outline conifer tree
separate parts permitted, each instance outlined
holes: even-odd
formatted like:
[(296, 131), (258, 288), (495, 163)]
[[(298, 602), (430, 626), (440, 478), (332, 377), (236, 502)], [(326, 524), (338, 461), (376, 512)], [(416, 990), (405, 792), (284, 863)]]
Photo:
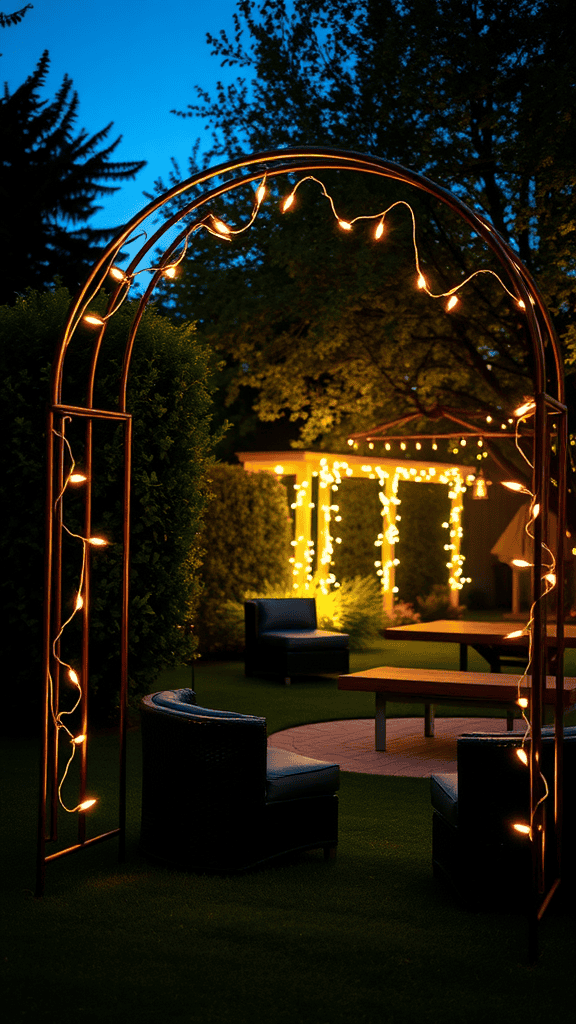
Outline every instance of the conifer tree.
[(49, 53), (45, 51), (32, 74), (11, 94), (6, 84), (0, 103), (0, 137), (2, 141), (2, 159), (0, 163), (0, 248), (4, 270), (0, 279), (0, 303), (11, 303), (28, 287), (44, 289), (57, 277), (72, 291), (76, 290), (96, 258), (100, 249), (116, 230), (90, 227), (88, 222), (100, 208), (97, 201), (117, 191), (119, 182), (132, 179), (145, 165), (144, 161), (112, 162), (111, 157), (122, 138), (107, 142), (113, 123), (91, 136), (85, 129), (75, 130), (80, 100), (71, 79), (66, 75), (53, 101), (42, 100), (40, 96), (50, 67)]

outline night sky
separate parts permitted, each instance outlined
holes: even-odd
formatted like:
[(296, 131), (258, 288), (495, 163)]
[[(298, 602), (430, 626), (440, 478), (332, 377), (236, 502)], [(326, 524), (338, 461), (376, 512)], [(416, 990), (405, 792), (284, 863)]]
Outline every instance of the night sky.
[[(105, 203), (105, 209), (91, 222), (96, 226), (120, 226), (147, 204), (142, 191), (151, 191), (154, 180), (161, 175), (167, 183), (171, 156), (177, 159), (185, 177), (188, 173), (187, 157), (196, 138), (204, 134), (209, 143), (204, 124), (195, 119), (182, 119), (170, 113), (170, 109), (183, 109), (195, 99), (194, 84), (213, 92), (216, 80), (233, 81), (237, 72), (220, 68), (218, 59), (211, 56), (205, 33), (217, 34), (220, 28), (231, 29), (236, 0), (173, 0), (169, 3), (147, 0), (36, 0), (20, 24), (0, 30), (0, 79), (13, 92), (34, 69), (44, 49), (50, 51), (51, 71), (41, 98), (52, 101), (66, 73), (71, 77), (80, 100), (77, 130), (85, 128), (92, 136), (113, 120), (114, 126), (108, 140), (122, 135), (123, 140), (114, 153), (113, 160), (147, 160), (147, 168)], [(0, 0), (0, 9), (7, 14), (24, 6), (26, 0)]]

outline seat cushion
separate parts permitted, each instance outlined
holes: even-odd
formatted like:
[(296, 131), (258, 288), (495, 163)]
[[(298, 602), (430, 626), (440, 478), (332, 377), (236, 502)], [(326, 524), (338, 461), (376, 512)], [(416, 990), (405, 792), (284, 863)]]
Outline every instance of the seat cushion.
[(271, 598), (269, 599), (257, 599), (255, 603), (258, 611), (258, 632), (273, 630), (314, 630), (317, 624), (315, 598), (293, 598), (279, 599)]
[(277, 748), (267, 747), (266, 802), (272, 802), (310, 796), (331, 795), (339, 788), (339, 764), (323, 762)]
[(434, 810), (444, 818), (447, 823), (455, 827), (458, 825), (458, 773), (453, 773), (431, 775), (430, 783), (431, 801)]
[(349, 638), (347, 634), (314, 629), (314, 630), (295, 629), (293, 630), (273, 630), (262, 632), (259, 638), (261, 644), (266, 647), (286, 651), (323, 650), (348, 649)]

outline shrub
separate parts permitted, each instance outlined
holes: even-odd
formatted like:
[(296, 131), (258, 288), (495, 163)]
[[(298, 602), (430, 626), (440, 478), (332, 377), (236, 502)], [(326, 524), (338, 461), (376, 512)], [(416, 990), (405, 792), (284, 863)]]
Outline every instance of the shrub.
[[(133, 464), (130, 632), (130, 684), (133, 695), (151, 688), (160, 669), (191, 657), (193, 641), (184, 625), (192, 617), (198, 583), (198, 554), (194, 544), (206, 498), (205, 470), (210, 461), (213, 442), (210, 432), (211, 389), (208, 352), (198, 343), (191, 325), (176, 326), (149, 306), (140, 326), (129, 381), (128, 404), (134, 427)], [(0, 486), (7, 515), (2, 535), (3, 570), (1, 592), (5, 658), (14, 665), (12, 681), (29, 694), (31, 680), (40, 680), (44, 509), (45, 413), (52, 356), (70, 304), (70, 293), (60, 287), (45, 293), (29, 292), (12, 307), (0, 307), (0, 405), (4, 443)], [(113, 711), (117, 698), (120, 550), (122, 512), (119, 485), (122, 452), (119, 432), (109, 424), (95, 427), (94, 524), (113, 540), (105, 555), (94, 559), (91, 643), (91, 707), (103, 718)], [(97, 397), (100, 407), (115, 408), (126, 331), (133, 315), (133, 303), (127, 302), (109, 322)], [(87, 356), (80, 344), (67, 355), (64, 400), (80, 397)], [(83, 434), (71, 425), (75, 459), (82, 457)], [(71, 495), (65, 512), (73, 523), (76, 499)]]
[(195, 620), (195, 628), (201, 653), (232, 652), (243, 647), (243, 625), (240, 633), (239, 612), (246, 595), (251, 592), (263, 597), (272, 587), (287, 588), (289, 580), (290, 534), (286, 490), (271, 473), (247, 473), (241, 466), (223, 465), (212, 466), (210, 473), (211, 497), (206, 511), (205, 522), (199, 541), (203, 551), (201, 576), (202, 592)]
[(454, 606), (450, 601), (450, 591), (448, 587), (438, 585), (433, 587), (432, 591), (424, 598), (418, 597), (417, 602), (420, 612), (420, 620), (424, 622), (440, 619), (459, 619), (466, 610), (466, 606), (460, 605)]

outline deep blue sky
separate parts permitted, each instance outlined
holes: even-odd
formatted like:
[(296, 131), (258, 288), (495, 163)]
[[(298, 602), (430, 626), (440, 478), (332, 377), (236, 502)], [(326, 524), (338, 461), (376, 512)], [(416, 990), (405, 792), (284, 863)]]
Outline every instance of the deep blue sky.
[[(195, 119), (182, 119), (170, 113), (171, 109), (183, 109), (195, 99), (194, 84), (212, 91), (217, 80), (231, 81), (237, 74), (220, 68), (218, 59), (211, 56), (205, 33), (217, 34), (220, 28), (231, 29), (235, 0), (54, 0), (33, 0), (33, 7), (19, 25), (0, 30), (0, 79), (13, 91), (30, 75), (45, 48), (50, 52), (51, 69), (42, 98), (53, 99), (65, 73), (71, 77), (80, 99), (77, 127), (94, 134), (111, 121), (115, 123), (109, 138), (123, 137), (114, 155), (115, 160), (148, 160), (146, 169), (105, 203), (105, 209), (92, 223), (104, 226), (121, 226), (146, 204), (142, 191), (151, 191), (154, 180), (160, 175), (167, 181), (171, 157), (175, 156), (185, 177), (188, 173), (187, 157), (196, 138), (206, 132), (203, 124)], [(0, 9), (6, 14), (24, 6), (25, 0), (0, 0)]]

